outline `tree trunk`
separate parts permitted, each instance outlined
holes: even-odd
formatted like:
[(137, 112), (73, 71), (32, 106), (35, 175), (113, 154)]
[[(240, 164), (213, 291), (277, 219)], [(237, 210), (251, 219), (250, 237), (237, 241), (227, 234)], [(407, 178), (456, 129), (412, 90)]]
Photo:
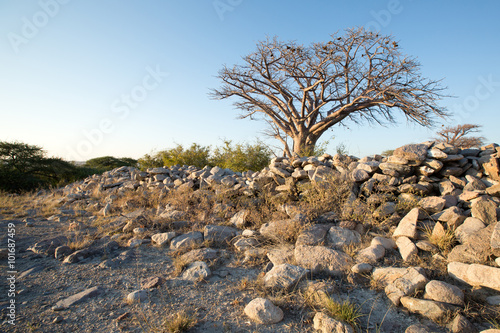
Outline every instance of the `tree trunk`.
[(318, 139), (318, 137), (316, 137), (310, 134), (308, 135), (300, 135), (300, 134), (294, 137), (293, 138), (293, 152), (294, 154), (298, 154), (300, 156), (310, 156), (314, 154), (315, 146)]

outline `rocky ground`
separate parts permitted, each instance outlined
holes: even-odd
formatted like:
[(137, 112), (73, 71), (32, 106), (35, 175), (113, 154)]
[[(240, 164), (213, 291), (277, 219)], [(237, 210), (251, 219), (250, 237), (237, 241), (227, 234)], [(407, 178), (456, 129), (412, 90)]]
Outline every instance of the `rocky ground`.
[(145, 172), (132, 168), (120, 168), (56, 190), (18, 196), (1, 194), (0, 209), (2, 283), (0, 292), (1, 332), (414, 332), (500, 332), (500, 225), (498, 221), (500, 201), (499, 150), (496, 145), (464, 150), (429, 142), (400, 147), (389, 157), (376, 156), (361, 158), (325, 155), (318, 158), (274, 159), (269, 167), (258, 172), (235, 173), (229, 170), (180, 166), (150, 169)]

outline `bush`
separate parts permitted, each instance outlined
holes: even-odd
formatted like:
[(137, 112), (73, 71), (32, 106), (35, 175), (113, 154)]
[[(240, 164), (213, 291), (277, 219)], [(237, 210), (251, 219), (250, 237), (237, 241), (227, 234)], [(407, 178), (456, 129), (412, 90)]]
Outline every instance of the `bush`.
[(111, 156), (103, 156), (105, 157), (100, 157), (88, 160), (84, 165), (84, 167), (96, 169), (100, 170), (105, 171), (111, 170), (119, 167), (126, 166), (137, 167), (138, 161), (134, 159), (130, 158), (118, 158)]
[(242, 172), (250, 170), (259, 171), (269, 164), (271, 156), (271, 152), (269, 148), (263, 144), (259, 142), (253, 145), (239, 143), (234, 146), (230, 140), (225, 140), (223, 146), (219, 147), (216, 147), (210, 159), (210, 164), (218, 166), (222, 168), (227, 168), (237, 172)]
[(199, 168), (202, 168), (209, 164), (210, 146), (203, 146), (193, 143), (188, 149), (184, 149), (183, 145), (178, 144), (175, 148), (170, 149), (160, 152), (163, 162), (163, 166), (170, 167), (174, 165), (180, 165), (195, 166)]
[(271, 150), (262, 143), (258, 142), (255, 144), (234, 144), (229, 140), (225, 140), (222, 146), (218, 146), (212, 151), (210, 146), (203, 146), (193, 143), (187, 150), (180, 144), (173, 148), (145, 155), (137, 161), (140, 169), (144, 170), (155, 167), (170, 167), (174, 165), (183, 165), (194, 166), (201, 168), (207, 166), (218, 166), (222, 168), (227, 168), (237, 172), (241, 172), (250, 170), (259, 171), (268, 165), (271, 157)]

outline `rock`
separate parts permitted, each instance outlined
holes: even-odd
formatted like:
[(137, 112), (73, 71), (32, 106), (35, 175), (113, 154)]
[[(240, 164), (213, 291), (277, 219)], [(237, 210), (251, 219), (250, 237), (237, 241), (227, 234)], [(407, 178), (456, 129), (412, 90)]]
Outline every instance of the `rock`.
[(455, 236), (458, 241), (463, 244), (467, 242), (468, 237), (472, 235), (482, 229), (486, 227), (486, 226), (480, 219), (472, 217), (469, 217), (465, 219), (465, 220), (455, 231)]
[(197, 281), (203, 280), (211, 276), (211, 271), (207, 264), (204, 262), (200, 261), (196, 261), (188, 265), (186, 269), (182, 274), (182, 279), (187, 280), (194, 282), (199, 282)]
[(482, 221), (487, 225), (497, 222), (496, 208), (496, 204), (492, 201), (483, 197), (479, 198), (479, 199), (472, 203), (472, 210), (471, 208), (472, 217), (476, 217)]
[(206, 225), (204, 231), (204, 240), (207, 241), (212, 242), (216, 244), (226, 244), (232, 240), (238, 233), (238, 229), (226, 226), (214, 225)]
[(148, 289), (155, 288), (159, 286), (163, 283), (163, 279), (162, 278), (158, 276), (154, 276), (146, 279), (141, 282), (141, 288), (144, 289)]
[(326, 235), (329, 229), (327, 225), (316, 224), (307, 228), (300, 233), (298, 237), (296, 242), (296, 246), (303, 245), (309, 245), (313, 246), (318, 245), (323, 245), (325, 240)]
[(442, 151), (438, 149), (434, 148), (427, 150), (427, 156), (431, 158), (440, 160), (445, 159), (449, 156), (448, 155)]
[(351, 178), (354, 182), (358, 182), (360, 183), (365, 181), (369, 179), (370, 178), (370, 174), (366, 171), (362, 169), (354, 169), (351, 174)]
[(415, 161), (420, 161), (420, 162), (425, 160), (428, 154), (427, 150), (427, 146), (423, 144), (410, 144), (403, 146), (396, 149), (395, 150), (393, 154), (394, 156), (404, 158), (408, 160)]
[(459, 261), (457, 262), (472, 263), (485, 263), (493, 253), (490, 242), (484, 240), (490, 240), (495, 226), (495, 224), (492, 224), (470, 235), (466, 239), (466, 243), (454, 247), (448, 255), (448, 262)]
[(438, 247), (426, 240), (419, 240), (421, 241), (417, 241), (415, 244), (417, 248), (427, 252), (436, 252), (438, 251)]
[(399, 271), (393, 271), (393, 277), (397, 277), (393, 281), (388, 284), (384, 289), (387, 296), (395, 306), (399, 305), (401, 297), (409, 295), (416, 291), (416, 290), (423, 289), (428, 282), (427, 278), (422, 274), (421, 269), (411, 268), (403, 269), (402, 275), (398, 276)]
[(466, 175), (466, 178), (468, 182), (464, 188), (464, 191), (482, 191), (486, 190), (487, 187), (482, 181), (475, 177), (468, 175)]
[(203, 243), (203, 235), (202, 233), (197, 231), (193, 231), (176, 237), (171, 241), (170, 248), (174, 250), (178, 250), (183, 251), (191, 249), (197, 245)]
[(333, 248), (339, 249), (345, 246), (352, 244), (356, 244), (361, 242), (361, 236), (358, 232), (340, 227), (332, 226), (328, 232), (328, 238)]
[(379, 260), (385, 256), (385, 247), (379, 244), (375, 244), (377, 245), (371, 245), (367, 248), (363, 249), (357, 253), (356, 260), (357, 262), (368, 263), (374, 263)]
[(243, 252), (248, 249), (257, 247), (259, 245), (259, 241), (257, 239), (253, 238), (239, 238), (234, 244), (234, 246), (238, 252)]
[(234, 225), (239, 228), (243, 228), (246, 224), (247, 218), (250, 213), (250, 211), (248, 210), (242, 210), (237, 213), (230, 219), (230, 223)]
[(417, 313), (434, 321), (438, 321), (441, 318), (445, 316), (447, 312), (447, 308), (441, 304), (437, 302), (429, 300), (423, 300), (407, 296), (403, 296), (400, 300), (402, 305), (410, 311), (410, 312)]
[(490, 245), (494, 256), (499, 257), (500, 257), (500, 222), (497, 222), (493, 230), (490, 240)]
[(450, 207), (443, 211), (442, 212), (439, 216), (437, 221), (446, 222), (448, 227), (449, 228), (456, 228), (462, 224), (466, 218), (466, 216), (464, 216), (459, 208), (454, 206), (455, 207)]
[(170, 241), (176, 237), (177, 237), (177, 233), (175, 232), (167, 232), (165, 233), (158, 233), (151, 236), (151, 238), (152, 242), (159, 246), (167, 246), (170, 242)]
[(396, 244), (402, 257), (404, 261), (408, 261), (413, 259), (416, 258), (417, 254), (418, 254), (418, 250), (416, 246), (408, 237), (402, 236), (403, 237), (399, 237), (396, 241)]
[(275, 248), (268, 251), (267, 256), (269, 259), (273, 264), (275, 266), (287, 263), (291, 263), (294, 259), (294, 247), (292, 246), (282, 246), (284, 247)]
[(425, 293), (424, 298), (436, 301), (438, 302), (447, 303), (459, 306), (464, 306), (464, 294), (459, 288), (455, 286), (442, 281), (435, 280), (431, 280), (425, 287)]
[(373, 270), (373, 266), (367, 263), (358, 263), (351, 268), (351, 271), (356, 274), (365, 274), (369, 273)]
[(431, 330), (426, 326), (422, 324), (416, 324), (409, 326), (405, 331), (405, 333), (435, 333)]
[(491, 305), (494, 306), (499, 306), (500, 304), (500, 295), (495, 295), (497, 296), (491, 296), (486, 298), (486, 302)]
[(466, 317), (458, 313), (450, 324), (450, 328), (452, 333), (476, 333), (478, 332), (476, 328), (468, 321)]
[(446, 201), (446, 200), (440, 197), (433, 196), (429, 196), (429, 197), (422, 198), (419, 202), (419, 206), (423, 209), (430, 214), (433, 214), (439, 212), (444, 208)]
[(353, 328), (349, 325), (340, 321), (336, 320), (321, 312), (317, 312), (313, 319), (313, 326), (315, 330), (319, 330), (323, 333), (354, 333)]
[(81, 292), (59, 301), (52, 307), (52, 310), (57, 311), (59, 311), (67, 308), (73, 305), (84, 301), (88, 299), (89, 298), (97, 296), (101, 294), (104, 290), (101, 286), (97, 286), (85, 290)]
[(54, 257), (59, 260), (63, 260), (66, 256), (70, 255), (73, 251), (70, 247), (66, 245), (62, 245), (62, 246), (57, 247), (54, 252)]
[(131, 238), (128, 242), (128, 246), (132, 248), (138, 247), (143, 244), (149, 243), (150, 241), (145, 239), (135, 238)]
[(349, 270), (352, 265), (352, 259), (345, 253), (341, 251), (335, 250), (322, 246), (307, 246), (303, 245), (295, 247), (295, 258), (298, 265), (307, 269), (311, 270), (312, 273), (326, 273), (332, 275), (340, 275)]
[(244, 309), (245, 314), (252, 320), (260, 324), (264, 324), (266, 325), (278, 323), (282, 320), (284, 315), (282, 310), (267, 299), (261, 298), (256, 298), (249, 303)]
[(489, 160), (482, 165), (484, 169), (486, 174), (490, 176), (490, 178), (496, 181), (500, 181), (500, 159), (493, 156), (491, 156)]
[(382, 204), (373, 212), (373, 217), (381, 219), (386, 218), (393, 214), (396, 210), (396, 204), (393, 202), (386, 202)]
[(146, 301), (148, 297), (148, 294), (146, 290), (137, 290), (127, 295), (127, 301), (129, 304), (136, 303), (142, 303)]
[(403, 236), (414, 239), (417, 237), (417, 224), (418, 218), (420, 213), (418, 208), (413, 208), (408, 214), (404, 216), (402, 220), (399, 222), (398, 226), (394, 232), (393, 237), (395, 238)]
[(395, 241), (393, 239), (377, 236), (372, 239), (371, 244), (373, 246), (377, 245), (381, 245), (387, 250), (389, 250), (397, 248)]
[(198, 261), (213, 261), (219, 258), (219, 251), (209, 248), (202, 248), (198, 249), (195, 249), (190, 251), (186, 253), (181, 256), (181, 261), (188, 264)]
[(491, 186), (486, 189), (486, 193), (492, 196), (496, 197), (500, 197), (500, 184), (498, 184)]
[(35, 274), (44, 270), (46, 266), (42, 265), (36, 265), (21, 273), (17, 278), (19, 280), (21, 280), (26, 277)]
[(59, 236), (52, 238), (43, 240), (34, 244), (34, 245), (28, 248), (28, 250), (38, 254), (42, 254), (50, 256), (54, 256), (55, 250), (58, 247), (66, 244), (68, 240), (65, 236)]
[(296, 266), (285, 263), (273, 267), (270, 271), (265, 274), (264, 279), (264, 284), (266, 288), (278, 289), (282, 289), (287, 290), (292, 287), (296, 285), (299, 281), (303, 279), (307, 273), (307, 270), (301, 267)]
[(304, 223), (301, 219), (297, 219), (288, 219), (275, 221), (263, 224), (259, 230), (260, 234), (265, 237), (276, 240), (280, 241), (294, 239), (303, 227)]
[(472, 286), (477, 287), (481, 286), (490, 288), (495, 290), (500, 291), (500, 268), (496, 268), (494, 267), (477, 264), (467, 264), (459, 262), (450, 262), (448, 265), (448, 274), (452, 277), (459, 281), (464, 282)]

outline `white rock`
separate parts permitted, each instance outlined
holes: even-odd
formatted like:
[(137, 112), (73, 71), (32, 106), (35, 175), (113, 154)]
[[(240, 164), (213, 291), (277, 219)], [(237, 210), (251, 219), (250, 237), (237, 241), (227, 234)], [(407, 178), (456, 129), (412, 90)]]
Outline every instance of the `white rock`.
[(396, 241), (396, 244), (402, 257), (404, 261), (407, 261), (412, 259), (416, 257), (418, 253), (418, 249), (416, 246), (408, 237), (402, 236), (403, 237), (399, 237)]
[(394, 232), (393, 237), (395, 238), (403, 236), (414, 239), (417, 235), (417, 224), (418, 218), (420, 213), (418, 208), (413, 208), (408, 214), (404, 216), (402, 220), (399, 222), (398, 226)]
[(127, 302), (132, 303), (141, 303), (147, 300), (147, 291), (145, 290), (137, 290), (127, 295)]
[(314, 329), (322, 332), (323, 333), (354, 333), (353, 328), (349, 325), (340, 321), (336, 320), (321, 312), (317, 312), (313, 319)]
[(260, 324), (266, 324), (266, 325), (278, 323), (282, 320), (284, 315), (282, 310), (267, 299), (261, 298), (256, 298), (249, 303), (244, 309), (245, 314), (252, 320)]
[(161, 246), (168, 245), (168, 244), (171, 240), (177, 236), (177, 233), (175, 232), (168, 232), (164, 233), (159, 233), (152, 236), (151, 239), (156, 245)]

